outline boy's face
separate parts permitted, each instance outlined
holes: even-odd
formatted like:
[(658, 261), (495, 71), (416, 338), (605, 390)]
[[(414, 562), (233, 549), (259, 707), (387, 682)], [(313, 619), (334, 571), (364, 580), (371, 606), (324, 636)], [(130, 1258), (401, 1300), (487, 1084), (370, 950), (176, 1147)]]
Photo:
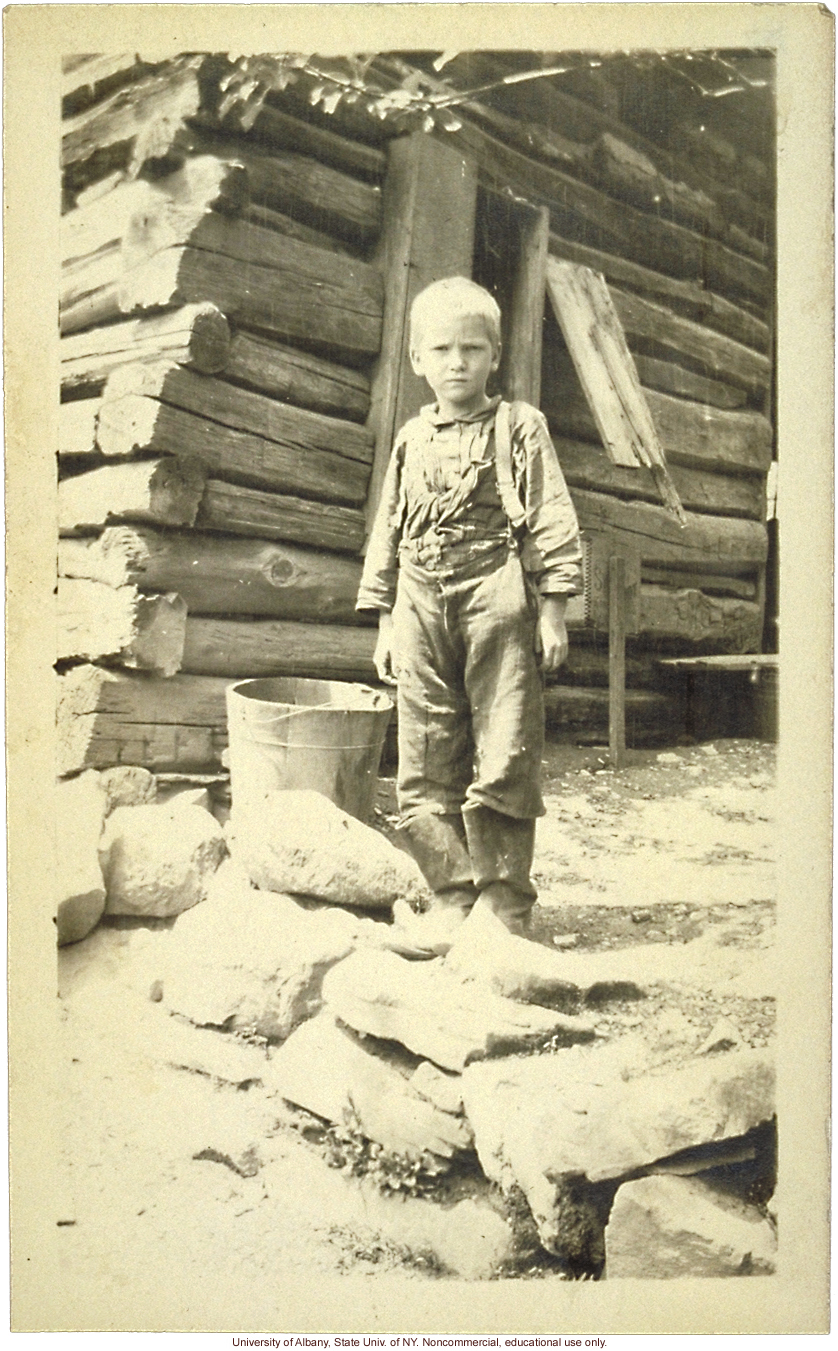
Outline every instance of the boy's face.
[(411, 350), (411, 361), (414, 372), (424, 377), (436, 396), (442, 413), (461, 417), (480, 410), (487, 405), (486, 386), (489, 375), (498, 368), (500, 355), (499, 346), (490, 339), (484, 319), (479, 317), (447, 316), (442, 313), (427, 317), (416, 344)]

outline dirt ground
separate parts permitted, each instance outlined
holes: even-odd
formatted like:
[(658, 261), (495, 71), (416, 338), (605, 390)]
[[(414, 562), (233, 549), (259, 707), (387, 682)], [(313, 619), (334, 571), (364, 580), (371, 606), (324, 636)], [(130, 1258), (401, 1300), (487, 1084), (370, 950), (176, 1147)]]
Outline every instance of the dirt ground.
[[(68, 1326), (85, 1326), (92, 1290), (114, 1310), (147, 1307), (170, 1329), (231, 1326), (246, 1309), (249, 1325), (270, 1324), (276, 1284), (344, 1275), (398, 1274), (416, 1281), (486, 1277), (492, 1266), (491, 1238), (476, 1211), (427, 1200), (406, 1205), (328, 1165), (322, 1137), (255, 1082), (247, 1091), (195, 1070), (194, 1057), (179, 1054), (185, 1038), (222, 1036), (181, 1025), (148, 997), (157, 946), (166, 936), (159, 927), (102, 925), (87, 939), (58, 954), (64, 1084), (61, 1103), (62, 1187), (55, 1199), (63, 1279), (81, 1303), (68, 1311)], [(627, 768), (611, 770), (604, 750), (550, 745), (545, 766), (547, 814), (538, 826), (535, 873), (540, 895), (531, 937), (559, 950), (609, 954), (614, 968), (650, 987), (650, 996), (594, 1010), (599, 1032), (640, 1037), (660, 1063), (693, 1053), (710, 1038), (726, 1037), (744, 1046), (765, 1046), (774, 1034), (774, 745), (730, 740), (674, 749), (630, 752)], [(393, 807), (392, 782), (384, 780), (378, 797), (377, 822), (386, 832)], [(543, 1279), (567, 1278), (561, 1270), (536, 1262), (528, 1272)], [(266, 1049), (239, 1045), (236, 1052), (253, 1058), (255, 1081)], [(504, 1275), (499, 1246), (494, 1274)]]

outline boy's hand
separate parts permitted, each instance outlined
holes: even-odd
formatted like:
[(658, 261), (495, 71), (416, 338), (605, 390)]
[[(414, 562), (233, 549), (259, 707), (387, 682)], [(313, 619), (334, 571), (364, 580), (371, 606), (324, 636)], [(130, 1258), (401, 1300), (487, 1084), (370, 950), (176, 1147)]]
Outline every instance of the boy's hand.
[(373, 661), (379, 678), (384, 684), (393, 685), (397, 683), (393, 667), (393, 621), (391, 612), (381, 610), (379, 614), (378, 636), (373, 656)]
[(550, 595), (541, 598), (538, 628), (538, 633), (543, 671), (548, 674), (556, 671), (566, 659), (568, 654), (568, 637), (565, 622), (565, 614), (567, 597), (563, 595)]

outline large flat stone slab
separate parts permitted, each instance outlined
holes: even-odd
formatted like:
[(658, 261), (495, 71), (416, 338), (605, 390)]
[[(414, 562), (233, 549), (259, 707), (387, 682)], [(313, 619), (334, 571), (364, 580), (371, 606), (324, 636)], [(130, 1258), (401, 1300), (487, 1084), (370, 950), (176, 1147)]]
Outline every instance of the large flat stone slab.
[(605, 1232), (606, 1278), (645, 1279), (715, 1277), (774, 1273), (777, 1243), (774, 1225), (756, 1208), (730, 1196), (723, 1196), (699, 1178), (651, 1176), (623, 1184), (617, 1192)]
[(460, 1071), (474, 1060), (527, 1048), (558, 1034), (570, 1044), (593, 1039), (593, 1028), (587, 1021), (540, 1007), (515, 1003), (472, 984), (464, 984), (448, 972), (440, 961), (410, 962), (388, 951), (358, 951), (331, 971), (323, 985), (323, 998), (332, 1012), (356, 1031), (395, 1041), (445, 1069)]
[(507, 1192), (518, 1185), (526, 1196), (546, 1249), (565, 1256), (576, 1224), (568, 1226), (565, 1197), (574, 1178), (592, 1184), (646, 1170), (680, 1152), (739, 1137), (774, 1115), (774, 1072), (770, 1056), (753, 1050), (697, 1058), (676, 1070), (657, 1072), (644, 1067), (638, 1048), (623, 1063), (620, 1041), (603, 1048), (576, 1047), (529, 1059), (509, 1059), (470, 1065), (463, 1075), (464, 1106), (475, 1133), (475, 1144), (484, 1172)]
[(501, 996), (522, 1002), (546, 1005), (574, 1012), (590, 993), (594, 1002), (642, 997), (643, 991), (622, 966), (613, 971), (607, 961), (593, 962), (579, 954), (561, 953), (513, 934), (492, 913), (478, 910), (472, 912), (459, 929), (444, 960), (445, 969), (462, 982), (482, 986)]
[(266, 1084), (283, 1098), (338, 1125), (356, 1128), (367, 1138), (382, 1145), (386, 1150), (416, 1160), (427, 1152), (447, 1159), (471, 1146), (472, 1134), (461, 1114), (448, 1113), (422, 1097), (387, 1054), (377, 1055), (366, 1049), (352, 1034), (337, 1026), (330, 1014), (323, 1013), (298, 1028), (271, 1059)]
[(320, 1011), (322, 980), (329, 968), (351, 953), (365, 922), (335, 907), (309, 912), (291, 897), (253, 889), (230, 862), (221, 869), (205, 903), (180, 916), (159, 958), (158, 974), (164, 1007), (200, 1026), (214, 1026), (275, 1040), (283, 1040), (302, 1022)]

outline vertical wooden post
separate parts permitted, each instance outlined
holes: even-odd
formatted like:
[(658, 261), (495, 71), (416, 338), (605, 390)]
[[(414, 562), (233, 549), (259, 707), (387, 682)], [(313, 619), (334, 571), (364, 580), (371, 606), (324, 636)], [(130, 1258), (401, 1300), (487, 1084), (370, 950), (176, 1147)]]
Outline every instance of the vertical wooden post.
[(394, 437), (404, 422), (432, 397), (424, 381), (413, 373), (409, 361), (409, 309), (416, 294), (428, 284), (449, 275), (472, 275), (477, 191), (477, 166), (448, 144), (421, 131), (389, 142), (383, 201), (383, 230), (375, 256), (384, 276), (384, 320), (380, 354), (373, 373), (371, 407), (367, 424), (375, 432), (376, 446), (366, 508), (368, 535), (374, 518)]
[(519, 214), (518, 250), (514, 265), (506, 350), (503, 360), (503, 387), (506, 398), (524, 400), (537, 406), (540, 401), (542, 345), (549, 235), (549, 210), (544, 207), (534, 208), (522, 208)]
[(622, 557), (611, 555), (609, 562), (609, 754), (612, 765), (618, 769), (625, 763), (625, 652), (626, 630), (626, 576), (625, 561)]

